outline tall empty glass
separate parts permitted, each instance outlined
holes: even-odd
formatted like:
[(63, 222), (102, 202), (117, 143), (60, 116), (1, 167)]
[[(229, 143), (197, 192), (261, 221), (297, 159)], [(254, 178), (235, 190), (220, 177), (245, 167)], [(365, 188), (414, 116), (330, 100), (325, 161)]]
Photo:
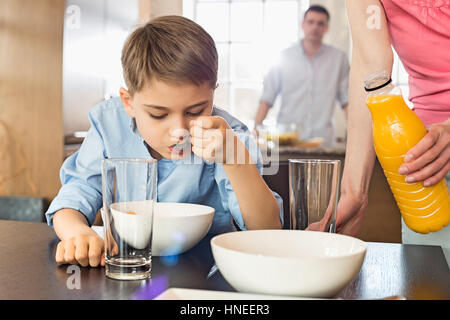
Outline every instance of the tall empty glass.
[(157, 161), (152, 159), (103, 159), (102, 164), (102, 182), (103, 204), (102, 214), (104, 223), (105, 247), (105, 271), (107, 277), (122, 280), (133, 280), (150, 278), (151, 262), (151, 255), (154, 203), (156, 199), (157, 175)]
[(340, 160), (293, 159), (289, 159), (289, 187), (290, 209), (290, 229), (319, 231), (326, 232), (336, 232), (336, 212), (339, 193), (340, 171)]

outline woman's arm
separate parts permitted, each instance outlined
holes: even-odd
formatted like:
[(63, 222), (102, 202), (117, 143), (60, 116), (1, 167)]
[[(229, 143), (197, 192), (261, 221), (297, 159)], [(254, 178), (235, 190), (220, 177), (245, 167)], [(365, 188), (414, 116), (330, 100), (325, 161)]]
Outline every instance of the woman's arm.
[(365, 104), (366, 96), (364, 89), (364, 78), (377, 71), (386, 70), (390, 75), (392, 71), (393, 57), (384, 10), (379, 0), (347, 0), (347, 11), (350, 25), (353, 44), (352, 53), (352, 62), (350, 70), (349, 100), (346, 155), (343, 175), (341, 185), (341, 197), (338, 205), (337, 222), (337, 231), (343, 233), (356, 235), (360, 228), (368, 200), (368, 191), (375, 159), (372, 135), (372, 120), (368, 109)]

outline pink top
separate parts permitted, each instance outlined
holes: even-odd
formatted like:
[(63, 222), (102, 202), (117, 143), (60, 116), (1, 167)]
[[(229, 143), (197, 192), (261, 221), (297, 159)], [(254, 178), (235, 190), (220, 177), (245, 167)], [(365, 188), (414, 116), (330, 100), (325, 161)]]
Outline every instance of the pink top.
[(414, 111), (426, 125), (444, 121), (450, 118), (450, 0), (381, 0), (385, 10), (392, 44), (399, 56), (409, 76), (410, 100), (414, 105)]

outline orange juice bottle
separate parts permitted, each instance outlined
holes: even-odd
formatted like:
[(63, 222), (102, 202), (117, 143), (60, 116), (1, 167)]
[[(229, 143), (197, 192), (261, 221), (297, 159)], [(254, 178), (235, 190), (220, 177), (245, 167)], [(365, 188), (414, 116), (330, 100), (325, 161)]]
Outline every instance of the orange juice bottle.
[(404, 155), (426, 135), (427, 131), (424, 125), (417, 115), (408, 107), (402, 97), (400, 89), (392, 84), (387, 73), (383, 71), (371, 75), (365, 79), (365, 88), (368, 93), (366, 103), (371, 113), (373, 124), (373, 137), (375, 150), (378, 158), (406, 225), (412, 230), (419, 233), (426, 233), (439, 231), (443, 227), (450, 223), (450, 200), (448, 188), (444, 178), (438, 184), (428, 187), (423, 187), (423, 182), (405, 183), (405, 176), (398, 173), (398, 169), (404, 162)]

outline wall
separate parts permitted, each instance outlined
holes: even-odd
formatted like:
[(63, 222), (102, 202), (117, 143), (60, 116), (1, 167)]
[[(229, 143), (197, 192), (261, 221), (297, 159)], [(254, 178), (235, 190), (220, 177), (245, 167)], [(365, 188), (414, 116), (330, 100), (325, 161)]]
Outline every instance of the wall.
[(166, 15), (182, 15), (183, 7), (183, 0), (139, 0), (139, 21), (143, 22), (156, 17)]
[(330, 27), (328, 32), (324, 39), (325, 42), (334, 46), (342, 50), (349, 56), (350, 44), (350, 33), (346, 11), (345, 0), (310, 0), (310, 5), (316, 4), (324, 6), (328, 10), (330, 14)]
[(63, 158), (62, 110), (62, 49), (64, 0), (41, 0), (37, 1), (19, 0), (0, 0), (0, 195), (16, 195), (52, 198), (60, 187), (58, 174)]
[(91, 108), (106, 97), (118, 95), (120, 87), (124, 85), (120, 58), (123, 44), (126, 38), (138, 23), (138, 0), (66, 0), (63, 55), (63, 100), (64, 134), (69, 136), (78, 131), (87, 131), (90, 126), (88, 119), (88, 113)]

